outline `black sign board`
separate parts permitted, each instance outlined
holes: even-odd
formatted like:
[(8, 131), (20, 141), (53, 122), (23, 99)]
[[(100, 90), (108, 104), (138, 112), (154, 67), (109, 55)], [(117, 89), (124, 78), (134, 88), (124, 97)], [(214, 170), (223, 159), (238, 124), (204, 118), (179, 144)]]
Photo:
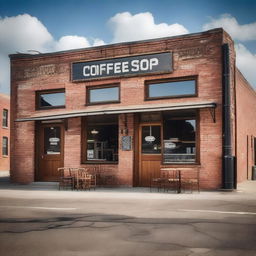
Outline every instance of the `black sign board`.
[(148, 54), (146, 55), (132, 56), (120, 58), (109, 59), (94, 61), (82, 62), (72, 63), (72, 81), (81, 81), (95, 79), (111, 77), (130, 76), (135, 76), (139, 74), (165, 73), (172, 71), (172, 52), (164, 52), (166, 53)]
[(132, 144), (132, 137), (130, 136), (122, 136), (122, 142), (121, 140), (122, 145), (121, 145), (122, 147), (122, 149), (123, 151), (127, 151), (131, 150)]

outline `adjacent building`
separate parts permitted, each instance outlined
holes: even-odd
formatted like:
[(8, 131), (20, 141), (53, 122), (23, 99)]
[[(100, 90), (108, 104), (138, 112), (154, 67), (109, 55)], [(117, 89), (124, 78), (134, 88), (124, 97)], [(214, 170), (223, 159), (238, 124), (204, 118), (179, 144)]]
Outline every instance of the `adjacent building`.
[(256, 93), (237, 69), (235, 63), (236, 58), (233, 41), (223, 29), (215, 29), (200, 33), (142, 41), (117, 44), (59, 52), (32, 55), (28, 54), (11, 54), (11, 181), (21, 183), (29, 183), (35, 181), (58, 181), (57, 168), (63, 166), (92, 168), (100, 174), (102, 185), (121, 186), (149, 186), (151, 177), (160, 175), (161, 167), (200, 169), (200, 185), (202, 189), (235, 188), (237, 183), (252, 178), (252, 168), (255, 164), (256, 126)]
[(9, 113), (10, 107), (10, 96), (3, 94), (0, 93), (0, 171), (9, 171), (10, 167), (10, 152), (9, 148), (10, 140), (9, 135), (10, 137), (10, 122), (9, 118), (10, 112)]

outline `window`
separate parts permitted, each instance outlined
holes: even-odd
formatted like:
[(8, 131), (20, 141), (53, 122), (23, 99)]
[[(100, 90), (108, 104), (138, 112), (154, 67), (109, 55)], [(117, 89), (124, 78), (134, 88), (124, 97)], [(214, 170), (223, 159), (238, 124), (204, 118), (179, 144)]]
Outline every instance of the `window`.
[(3, 113), (2, 126), (4, 127), (8, 127), (8, 110), (7, 109), (3, 109)]
[(110, 115), (105, 117), (102, 116), (90, 117), (87, 118), (85, 123), (86, 129), (86, 137), (85, 135), (86, 144), (85, 148), (86, 150), (84, 160), (91, 162), (104, 162), (102, 163), (111, 162), (118, 162), (118, 117), (116, 116)]
[(38, 109), (60, 108), (66, 107), (65, 106), (65, 93), (64, 89), (56, 89), (58, 90), (42, 91), (38, 91), (37, 94), (37, 104), (36, 104)]
[(8, 137), (3, 137), (2, 140), (2, 155), (4, 156), (8, 156)]
[(195, 78), (190, 80), (174, 80), (156, 81), (152, 81), (147, 83), (146, 86), (146, 99), (159, 99), (164, 98), (181, 97), (196, 96), (196, 82)]
[(49, 127), (45, 127), (44, 130), (44, 154), (51, 155), (61, 154), (61, 128), (57, 126), (53, 126)]
[(161, 126), (159, 125), (147, 125), (143, 126), (142, 127), (142, 132), (141, 141), (142, 149), (141, 147), (142, 154), (161, 154)]
[(98, 87), (88, 87), (87, 90), (87, 104), (99, 104), (120, 102), (120, 89), (119, 85), (108, 85), (110, 86)]
[(169, 113), (164, 115), (163, 131), (163, 163), (196, 163), (196, 121), (195, 114), (191, 113), (187, 113), (187, 117), (183, 115), (186, 113), (177, 115), (173, 113)]

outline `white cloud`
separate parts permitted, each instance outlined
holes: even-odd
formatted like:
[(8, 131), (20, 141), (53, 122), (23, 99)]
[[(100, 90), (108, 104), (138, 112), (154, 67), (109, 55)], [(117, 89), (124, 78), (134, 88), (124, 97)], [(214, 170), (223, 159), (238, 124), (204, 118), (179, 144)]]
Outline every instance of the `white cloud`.
[(19, 15), (15, 17), (8, 17), (1, 19), (0, 17), (0, 49), (1, 53), (12, 53), (18, 51), (25, 51), (33, 49), (40, 51), (45, 51), (49, 46), (52, 43), (53, 39), (52, 35), (48, 32), (47, 28), (35, 17), (33, 17), (27, 14)]
[(88, 47), (91, 45), (85, 37), (75, 36), (64, 36), (60, 38), (58, 42), (57, 42), (55, 47), (56, 51), (60, 51), (72, 49), (83, 48)]
[(223, 14), (217, 19), (212, 18), (211, 22), (208, 23), (203, 26), (203, 30), (207, 30), (219, 27), (221, 27), (229, 33), (234, 40), (246, 41), (249, 40), (256, 40), (256, 22), (248, 24), (241, 25), (237, 22), (236, 18), (232, 16), (229, 14)]
[(236, 44), (235, 47), (237, 56), (236, 61), (237, 66), (241, 72), (245, 75), (245, 77), (256, 90), (256, 77), (255, 73), (256, 61), (256, 54), (252, 54), (243, 44)]
[(119, 13), (114, 16), (109, 20), (109, 24), (113, 31), (113, 43), (119, 42), (139, 40), (162, 37), (179, 35), (188, 33), (188, 30), (183, 26), (177, 23), (169, 25), (165, 23), (155, 24), (154, 18), (152, 14), (148, 12), (144, 13), (141, 13), (133, 15), (128, 12), (122, 12), (124, 13)]
[(103, 40), (99, 39), (95, 38), (97, 39), (94, 39), (93, 46), (98, 46), (105, 45), (105, 42)]
[(105, 41), (98, 39), (91, 39), (92, 43), (85, 37), (74, 35), (68, 35), (61, 37), (58, 41), (54, 40), (53, 36), (49, 32), (45, 26), (35, 17), (28, 14), (24, 14), (13, 17), (0, 18), (0, 87), (0, 92), (9, 93), (9, 86), (10, 82), (9, 80), (10, 74), (9, 61), (8, 54), (19, 52), (27, 53), (31, 50), (42, 52), (60, 51), (78, 48), (83, 48), (93, 46), (103, 45)]

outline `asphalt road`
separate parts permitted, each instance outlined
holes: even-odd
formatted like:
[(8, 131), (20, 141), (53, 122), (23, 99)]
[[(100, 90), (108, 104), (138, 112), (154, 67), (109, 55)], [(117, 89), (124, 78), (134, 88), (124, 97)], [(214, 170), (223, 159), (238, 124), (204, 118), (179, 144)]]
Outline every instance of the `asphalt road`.
[(156, 255), (193, 256), (197, 255), (246, 256), (256, 255), (256, 192), (205, 192), (189, 194), (151, 193), (146, 189), (101, 189), (94, 191), (81, 192), (73, 191), (50, 191), (39, 189), (25, 189), (18, 187), (0, 187), (0, 255), (26, 256), (45, 255), (87, 255), (91, 256)]

